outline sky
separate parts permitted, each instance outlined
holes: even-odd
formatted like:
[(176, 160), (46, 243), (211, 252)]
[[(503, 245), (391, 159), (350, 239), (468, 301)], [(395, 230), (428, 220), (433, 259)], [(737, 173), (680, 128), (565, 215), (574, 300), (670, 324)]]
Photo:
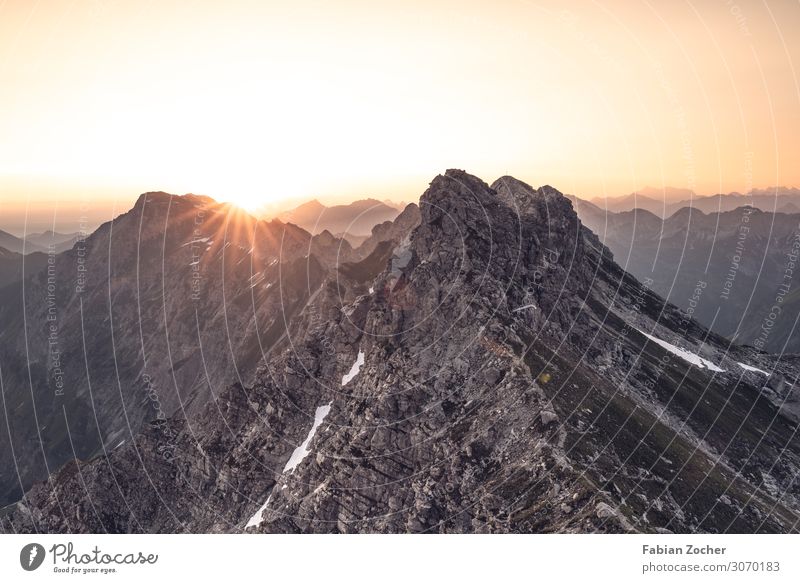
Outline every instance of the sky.
[(690, 188), (701, 195), (800, 183), (800, 86), (795, 68), (800, 65), (800, 3), (732, 0), (653, 1), (446, 1), (364, 2), (352, 0), (296, 1), (0, 0), (0, 228), (18, 233), (46, 228), (70, 229), (80, 220), (99, 223), (129, 209), (142, 191), (199, 192), (252, 209), (317, 198), (330, 204), (368, 197), (415, 201), (433, 177), (448, 168), (463, 168), (489, 182), (504, 174), (587, 198), (622, 195), (646, 186)]

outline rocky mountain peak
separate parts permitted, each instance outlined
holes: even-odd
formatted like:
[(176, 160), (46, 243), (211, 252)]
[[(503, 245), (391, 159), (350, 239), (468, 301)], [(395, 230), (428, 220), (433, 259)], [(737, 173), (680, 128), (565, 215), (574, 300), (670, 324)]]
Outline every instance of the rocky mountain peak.
[[(478, 178), (460, 170), (450, 170), (437, 177), (420, 199), (421, 223), (414, 238), (414, 246), (421, 259), (434, 254), (448, 257), (463, 269), (475, 269), (493, 274), (501, 281), (535, 270), (538, 265), (564, 263), (564, 257), (571, 258), (571, 274), (581, 278), (592, 266), (581, 263), (586, 247), (586, 239), (590, 239), (593, 247), (603, 251), (602, 247), (588, 230), (583, 229), (569, 199), (552, 187), (546, 186), (536, 189), (513, 177), (503, 177), (490, 186)], [(560, 276), (566, 277), (567, 272), (563, 271)]]
[[(797, 529), (800, 493), (795, 480), (800, 452), (793, 424), (781, 410), (785, 383), (767, 393), (762, 377), (796, 372), (749, 349), (733, 347), (704, 330), (625, 273), (577, 218), (567, 198), (551, 187), (533, 188), (508, 176), (491, 186), (462, 170), (450, 170), (434, 179), (420, 200), (418, 225), (407, 206), (410, 229), (374, 229), (370, 256), (327, 272), (307, 255), (308, 244), (298, 252), (293, 277), (281, 263), (280, 287), (252, 277), (241, 296), (243, 312), (259, 305), (269, 351), (254, 382), (234, 385), (190, 413), (190, 424), (174, 418), (163, 426), (152, 424), (107, 456), (84, 464), (79, 474), (68, 466), (47, 483), (35, 487), (0, 522), (5, 530), (63, 532), (107, 531), (280, 532), (730, 532), (789, 532)], [(232, 344), (236, 356), (260, 346), (250, 338)], [(292, 280), (297, 280), (291, 294), (278, 295)], [(302, 294), (290, 308), (281, 300)], [(110, 488), (109, 475), (122, 478)], [(90, 503), (104, 510), (93, 516)], [(169, 459), (157, 454), (169, 446)], [(186, 372), (201, 368), (189, 361)]]

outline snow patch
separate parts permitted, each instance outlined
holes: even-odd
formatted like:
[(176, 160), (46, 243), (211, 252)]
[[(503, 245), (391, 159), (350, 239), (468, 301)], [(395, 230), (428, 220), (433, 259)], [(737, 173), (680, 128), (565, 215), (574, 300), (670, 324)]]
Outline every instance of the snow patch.
[(716, 372), (725, 372), (724, 369), (718, 367), (710, 361), (698, 356), (693, 353), (662, 340), (656, 337), (639, 330), (640, 333), (647, 338), (673, 354), (684, 360), (690, 364)]
[(332, 402), (327, 405), (318, 407), (315, 412), (315, 417), (314, 422), (304, 442), (294, 450), (290, 458), (283, 469), (283, 473), (290, 472), (294, 470), (310, 452), (308, 447), (317, 430), (330, 411)]
[(521, 311), (525, 309), (533, 308), (534, 309), (538, 309), (538, 307), (534, 304), (529, 304), (517, 308), (513, 310), (513, 312), (517, 312)]
[(768, 377), (771, 376), (769, 372), (760, 369), (740, 362), (736, 363), (743, 369), (750, 372), (755, 372), (760, 373)]
[(342, 386), (344, 386), (352, 380), (359, 372), (361, 367), (364, 363), (364, 353), (360, 350), (358, 354), (357, 358), (355, 362), (352, 366), (349, 372), (342, 377)]
[(248, 528), (260, 525), (262, 521), (262, 514), (266, 509), (271, 500), (271, 493), (265, 502), (259, 509), (249, 520), (246, 526)]
[(196, 245), (200, 244), (202, 243), (208, 245), (206, 246), (210, 246), (213, 244), (213, 240), (208, 237), (205, 237), (201, 238), (197, 238), (192, 240), (188, 242), (181, 246)]
[(374, 293), (374, 287), (372, 286), (370, 286), (368, 291), (370, 295)]

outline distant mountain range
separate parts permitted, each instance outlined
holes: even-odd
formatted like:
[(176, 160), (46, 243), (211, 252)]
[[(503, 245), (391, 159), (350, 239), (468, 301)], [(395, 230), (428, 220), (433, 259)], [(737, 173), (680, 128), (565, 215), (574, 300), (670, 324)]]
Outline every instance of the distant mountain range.
[(369, 236), (374, 225), (394, 219), (402, 209), (374, 199), (365, 199), (342, 205), (326, 206), (316, 200), (309, 201), (291, 210), (281, 213), (277, 218), (283, 222), (292, 223), (303, 228), (312, 234), (318, 234), (325, 230), (337, 235), (347, 237), (354, 237), (353, 241), (358, 243), (358, 238)]
[[(148, 193), (127, 213), (100, 227), (84, 244), (59, 255), (55, 276), (46, 272), (0, 291), (0, 356), (7, 432), (0, 432), (3, 498), (12, 504), (0, 512), (0, 527), (7, 532), (261, 532), (265, 533), (516, 532), (797, 532), (800, 521), (800, 443), (798, 439), (800, 359), (731, 344), (626, 272), (555, 187), (533, 188), (507, 175), (489, 185), (462, 170), (451, 170), (433, 179), (418, 205), (409, 205), (395, 220), (374, 225), (358, 250), (326, 230), (316, 235), (284, 221), (262, 221), (206, 198)], [(52, 314), (59, 360), (53, 359)]]
[(687, 207), (696, 209), (705, 213), (726, 212), (747, 205), (766, 211), (791, 213), (800, 212), (800, 189), (784, 187), (761, 189), (754, 189), (745, 194), (735, 192), (708, 196), (700, 196), (687, 189), (667, 187), (661, 189), (648, 187), (632, 194), (618, 197), (596, 197), (583, 202), (592, 204), (599, 209), (614, 212), (624, 212), (636, 209), (646, 210), (660, 217), (669, 217), (677, 211)]
[(23, 239), (6, 232), (0, 230), (0, 288), (17, 282), (42, 270), (47, 264), (49, 256), (53, 256), (73, 247), (81, 237), (79, 233), (62, 234), (50, 231), (30, 235)]
[(31, 252), (26, 255), (19, 253), (10, 251), (0, 246), (0, 288), (19, 281), (25, 276), (33, 275), (42, 270), (46, 266), (48, 259), (48, 254), (39, 251)]
[(27, 254), (31, 253), (40, 252), (47, 253), (50, 249), (50, 245), (56, 254), (73, 247), (80, 237), (80, 233), (60, 233), (49, 231), (27, 235), (24, 239), (13, 235), (4, 231), (0, 230), (0, 248), (17, 253)]
[(26, 242), (34, 244), (46, 250), (52, 248), (54, 252), (58, 253), (72, 248), (81, 237), (81, 233), (77, 232), (69, 233), (60, 233), (50, 230), (44, 232), (31, 234), (25, 237)]

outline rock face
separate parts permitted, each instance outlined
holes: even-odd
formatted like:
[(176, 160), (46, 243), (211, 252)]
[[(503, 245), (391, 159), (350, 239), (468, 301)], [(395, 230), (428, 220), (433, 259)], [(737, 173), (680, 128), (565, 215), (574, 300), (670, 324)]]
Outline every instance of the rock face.
[[(650, 212), (639, 210), (622, 213), (598, 212), (589, 205), (578, 203), (578, 212), (583, 222), (593, 230), (612, 251), (618, 263), (658, 293), (679, 307), (688, 311), (702, 324), (740, 344), (748, 344), (773, 353), (795, 353), (800, 351), (800, 332), (795, 329), (794, 323), (800, 296), (786, 292), (793, 289), (794, 265), (800, 252), (800, 215), (767, 212), (747, 207), (721, 213), (706, 214), (685, 207), (663, 221)], [(779, 317), (770, 318), (770, 312), (777, 303), (779, 308), (789, 305)], [(769, 328), (768, 334), (761, 328), (766, 324)]]
[(452, 170), (435, 178), (419, 202), (419, 225), (328, 273), (289, 322), (251, 386), (236, 383), (193, 412), (152, 423), (136, 438), (92, 461), (73, 462), (33, 489), (2, 518), (8, 532), (664, 532), (795, 532), (800, 518), (796, 395), (791, 387), (797, 363), (728, 344), (647, 289), (612, 261), (611, 254), (578, 219), (568, 199), (549, 186), (536, 189), (507, 176), (489, 185), (462, 171)]
[(382, 242), (389, 242), (394, 246), (398, 244), (404, 239), (408, 237), (413, 230), (419, 225), (421, 218), (420, 208), (417, 204), (411, 203), (405, 207), (403, 211), (392, 221), (386, 221), (374, 226), (369, 237), (356, 248), (356, 255), (362, 259), (370, 255)]

